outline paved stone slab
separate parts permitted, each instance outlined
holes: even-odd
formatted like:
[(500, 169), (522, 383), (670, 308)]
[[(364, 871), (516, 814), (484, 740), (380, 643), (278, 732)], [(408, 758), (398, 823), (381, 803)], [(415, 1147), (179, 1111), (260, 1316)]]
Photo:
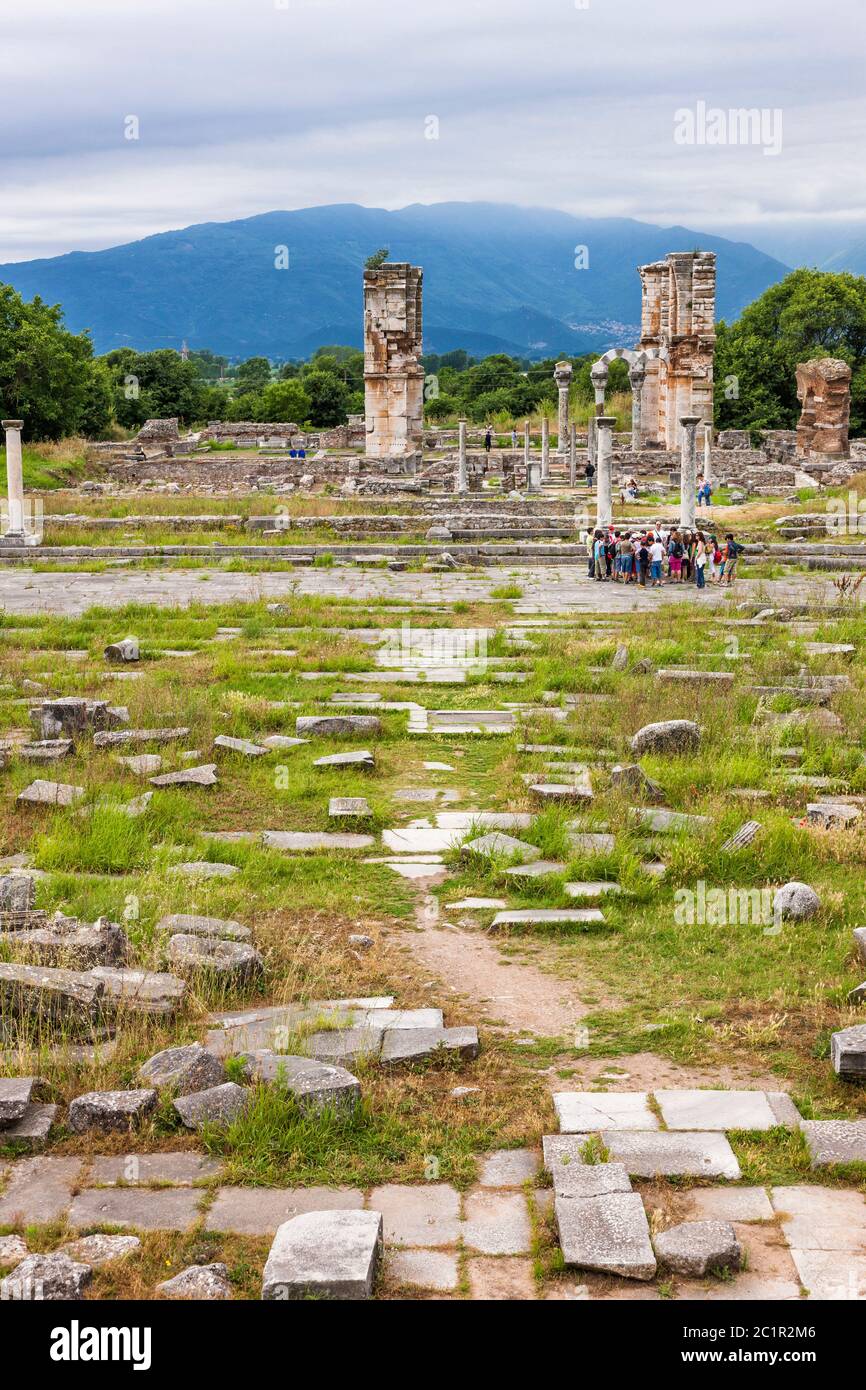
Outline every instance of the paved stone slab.
[(187, 878), (206, 879), (226, 879), (235, 877), (240, 871), (237, 866), (217, 862), (203, 861), (190, 861), (169, 867), (167, 873)]
[(836, 1251), (805, 1250), (792, 1248), (791, 1255), (803, 1286), (808, 1291), (809, 1301), (833, 1301), (866, 1300), (866, 1255), (848, 1254), (843, 1256)]
[(355, 750), (323, 756), (314, 760), (313, 766), (323, 768), (338, 768), (346, 766), (364, 769), (371, 769), (375, 767), (375, 759), (373, 753), (368, 750)]
[(367, 849), (376, 843), (373, 835), (355, 835), (345, 831), (290, 830), (265, 830), (262, 834), (262, 843), (266, 849), (277, 849), (297, 854), (320, 850)]
[(659, 1120), (649, 1107), (647, 1092), (558, 1092), (553, 1094), (553, 1101), (562, 1133), (588, 1133), (611, 1129), (636, 1130), (659, 1130)]
[(566, 896), (573, 899), (591, 899), (610, 894), (615, 896), (621, 892), (620, 884), (609, 881), (577, 881), (575, 882), (565, 882), (563, 890)]
[(111, 1226), (147, 1230), (187, 1230), (197, 1218), (197, 1210), (202, 1194), (194, 1188), (154, 1189), (116, 1187), (112, 1188), (84, 1189), (74, 1198), (67, 1221), (74, 1230), (94, 1226)]
[(270, 750), (247, 739), (236, 738), (225, 735), (219, 735), (214, 739), (213, 748), (236, 753), (245, 757), (256, 758), (266, 755)]
[(744, 1223), (773, 1220), (774, 1212), (767, 1192), (762, 1188), (717, 1187), (713, 1188), (695, 1188), (688, 1194), (691, 1208), (696, 1218)]
[(504, 872), (506, 876), (521, 879), (534, 879), (559, 874), (564, 874), (566, 867), (565, 863), (540, 859), (533, 862), (518, 865), (507, 868)]
[(283, 1224), (278, 1230), (264, 1270), (262, 1299), (281, 1300), (289, 1298), (369, 1299), (372, 1294), (382, 1248), (382, 1216), (376, 1211), (321, 1211), (302, 1214)]
[(391, 1278), (401, 1285), (413, 1286), (439, 1292), (450, 1292), (456, 1290), (459, 1284), (459, 1272), (457, 1256), (449, 1252), (430, 1250), (395, 1249), (388, 1252), (385, 1266)]
[(385, 1031), (381, 1054), (382, 1065), (408, 1065), (422, 1061), (441, 1053), (464, 1060), (472, 1060), (478, 1056), (479, 1044), (477, 1029), (471, 1025), (447, 1028), (393, 1028)]
[(640, 1194), (633, 1192), (616, 1192), (588, 1198), (558, 1197), (555, 1202), (555, 1210), (564, 1262), (581, 1268), (643, 1280), (652, 1279), (656, 1272), (656, 1261), (650, 1241), (648, 1222)]
[(454, 847), (460, 843), (464, 832), (456, 829), (428, 827), (407, 827), (382, 830), (382, 839), (384, 846), (396, 853), (409, 854), (436, 854)]
[(491, 1257), (477, 1256), (468, 1261), (468, 1273), (471, 1298), (476, 1301), (528, 1301), (537, 1298), (532, 1263), (529, 1259), (511, 1256)]
[(303, 1050), (306, 1055), (321, 1062), (337, 1062), (352, 1066), (365, 1060), (372, 1061), (378, 1057), (382, 1043), (383, 1031), (380, 1027), (361, 1027), (322, 1031), (306, 1035), (303, 1040)]
[(85, 789), (80, 786), (49, 781), (42, 779), (36, 779), (18, 794), (16, 800), (22, 804), (70, 807), (85, 797)]
[(391, 1184), (378, 1187), (371, 1192), (368, 1205), (372, 1210), (382, 1212), (385, 1239), (390, 1244), (420, 1247), (440, 1247), (454, 1245), (459, 1238), (461, 1226), (459, 1218), (460, 1198), (456, 1190), (447, 1184), (430, 1183), (422, 1186), (396, 1185)]
[(365, 819), (370, 817), (371, 811), (368, 800), (362, 797), (333, 797), (329, 799), (328, 812), (329, 818), (336, 819)]
[(52, 1127), (55, 1121), (58, 1107), (56, 1105), (34, 1102), (29, 1105), (20, 1119), (0, 1130), (0, 1144), (7, 1146), (19, 1152), (35, 1152), (42, 1148), (47, 1141)]
[(463, 1228), (463, 1239), (467, 1248), (489, 1255), (515, 1255), (529, 1253), (532, 1235), (526, 1196), (522, 1193), (496, 1192), (482, 1189), (469, 1193), (465, 1202), (465, 1218)]
[(248, 1235), (272, 1235), (288, 1220), (302, 1213), (337, 1210), (360, 1210), (363, 1206), (363, 1194), (356, 1189), (318, 1187), (287, 1189), (252, 1187), (221, 1187), (205, 1220), (206, 1230), (231, 1232)]
[(25, 1225), (50, 1223), (59, 1219), (72, 1202), (72, 1190), (80, 1175), (83, 1162), (78, 1158), (40, 1156), (18, 1160), (13, 1166), (5, 1190), (0, 1198), (0, 1225), (14, 1225), (20, 1222)]
[(448, 910), (479, 911), (504, 909), (508, 904), (504, 899), (477, 897), (468, 897), (448, 904), (446, 905)]
[(862, 1253), (866, 1245), (866, 1199), (857, 1191), (806, 1185), (793, 1185), (771, 1189), (772, 1204), (781, 1221), (785, 1236), (792, 1249)]
[(606, 921), (603, 912), (596, 908), (572, 909), (517, 909), (498, 913), (491, 924), (491, 931), (513, 926), (545, 926), (549, 925), (584, 926), (602, 924)]
[(493, 1188), (522, 1187), (524, 1183), (533, 1180), (540, 1168), (540, 1159), (536, 1150), (524, 1149), (500, 1150), (483, 1157), (479, 1180), (480, 1186)]
[(205, 764), (199, 766), (187, 768), (151, 777), (149, 781), (152, 786), (159, 787), (167, 787), (188, 785), (209, 787), (217, 784), (216, 764)]
[(726, 1137), (716, 1132), (656, 1133), (603, 1130), (602, 1140), (614, 1161), (621, 1162), (632, 1177), (677, 1176), (723, 1177), (735, 1181), (741, 1177), (739, 1165)]
[(866, 1120), (852, 1121), (804, 1121), (801, 1126), (812, 1160), (811, 1166), (815, 1169), (853, 1162), (866, 1163)]
[(541, 851), (535, 846), (498, 831), (494, 831), (468, 841), (463, 845), (461, 851), (463, 855), (501, 856), (507, 858), (518, 858), (523, 864), (541, 860)]
[(221, 1162), (190, 1151), (97, 1156), (93, 1159), (88, 1178), (92, 1185), (113, 1186), (119, 1184), (126, 1186), (138, 1186), (152, 1183), (188, 1186), (218, 1176), (222, 1170)]
[(655, 1095), (668, 1130), (741, 1130), (766, 1131), (778, 1125), (780, 1121), (763, 1091), (683, 1090), (656, 1090)]

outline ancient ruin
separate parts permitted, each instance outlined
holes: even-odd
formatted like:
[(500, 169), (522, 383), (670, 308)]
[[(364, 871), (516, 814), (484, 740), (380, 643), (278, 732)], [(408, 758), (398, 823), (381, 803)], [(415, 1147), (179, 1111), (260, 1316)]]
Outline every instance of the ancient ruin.
[(696, 415), (700, 421), (713, 421), (713, 358), (715, 339), (715, 308), (716, 254), (704, 252), (671, 252), (664, 260), (639, 267), (642, 289), (641, 336), (637, 351), (646, 353), (645, 376), (641, 392), (641, 429), (644, 442), (675, 450), (679, 445), (679, 419), (684, 415)]
[(394, 262), (364, 271), (364, 364), (366, 431), (366, 455), (379, 458), (410, 455), (420, 450), (423, 438), (424, 371), (420, 361), (422, 349), (422, 270), (409, 264)]
[(848, 429), (849, 425), (851, 368), (843, 360), (827, 357), (799, 364), (796, 369), (797, 395), (803, 409), (797, 427), (797, 456), (807, 459), (815, 456), (834, 459), (846, 459), (849, 455)]

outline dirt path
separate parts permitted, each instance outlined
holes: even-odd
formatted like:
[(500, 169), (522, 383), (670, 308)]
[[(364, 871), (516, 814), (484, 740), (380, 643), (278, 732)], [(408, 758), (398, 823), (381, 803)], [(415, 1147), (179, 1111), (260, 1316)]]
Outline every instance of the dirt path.
[(406, 934), (405, 939), (414, 957), (441, 978), (448, 991), (472, 1001), (481, 1021), (490, 1024), (500, 1023), (510, 1031), (531, 1033), (537, 1036), (571, 1038), (580, 1019), (591, 1010), (579, 998), (574, 987), (517, 958), (505, 959), (495, 942), (483, 933), (438, 927), (439, 913), (437, 898), (426, 891), (429, 881), (417, 881), (421, 894), (416, 912), (416, 923), (420, 930)]

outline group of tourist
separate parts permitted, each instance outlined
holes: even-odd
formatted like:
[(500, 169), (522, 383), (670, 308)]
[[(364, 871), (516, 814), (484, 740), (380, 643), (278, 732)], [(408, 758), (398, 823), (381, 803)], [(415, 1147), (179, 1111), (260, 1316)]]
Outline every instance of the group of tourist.
[(701, 590), (709, 581), (728, 586), (734, 581), (738, 559), (744, 548), (729, 532), (721, 545), (714, 534), (701, 530), (667, 529), (658, 523), (647, 530), (625, 531), (608, 527), (585, 532), (589, 577), (596, 580), (638, 584), (643, 587), (659, 587), (665, 582), (679, 584), (692, 582)]

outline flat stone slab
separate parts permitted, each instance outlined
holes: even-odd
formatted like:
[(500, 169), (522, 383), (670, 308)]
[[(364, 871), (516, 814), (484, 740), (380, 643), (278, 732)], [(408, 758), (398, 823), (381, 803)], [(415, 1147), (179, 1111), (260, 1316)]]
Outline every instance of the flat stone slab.
[(322, 768), (339, 767), (349, 767), (372, 768), (376, 765), (373, 753), (368, 750), (355, 750), (324, 756), (314, 760), (313, 766)]
[(764, 1091), (685, 1090), (657, 1090), (655, 1094), (667, 1129), (672, 1131), (711, 1130), (725, 1131), (730, 1130), (765, 1131), (787, 1122), (800, 1123), (800, 1117), (789, 1097), (784, 1096), (780, 1105), (777, 1096), (775, 1105)]
[(633, 1192), (614, 1192), (592, 1197), (556, 1197), (555, 1210), (563, 1258), (566, 1265), (642, 1280), (652, 1279), (656, 1272), (656, 1261), (651, 1244), (647, 1219), (640, 1194)]
[(382, 841), (384, 846), (395, 853), (408, 854), (438, 854), (457, 846), (463, 837), (464, 831), (456, 829), (429, 827), (386, 828), (382, 833)]
[(170, 934), (197, 935), (235, 941), (251, 941), (252, 933), (250, 928), (230, 919), (223, 919), (195, 914), (173, 913), (163, 917), (156, 923), (156, 930)]
[(160, 754), (141, 754), (127, 757), (120, 757), (117, 761), (122, 765), (139, 775), (150, 777), (160, 772), (163, 760)]
[(682, 1176), (719, 1177), (737, 1181), (741, 1176), (739, 1165), (726, 1137), (716, 1132), (655, 1133), (613, 1130), (602, 1130), (602, 1141), (609, 1151), (612, 1160), (623, 1164), (632, 1177)]
[(562, 888), (567, 897), (574, 899), (588, 899), (597, 898), (609, 894), (619, 894), (621, 890), (620, 884), (610, 881), (584, 881), (580, 882), (566, 882)]
[(58, 1107), (52, 1104), (33, 1102), (26, 1109), (22, 1117), (0, 1130), (0, 1144), (10, 1147), (20, 1152), (35, 1152), (42, 1148), (46, 1143), (55, 1120)]
[(382, 1217), (376, 1210), (366, 1211), (319, 1211), (302, 1214), (286, 1222), (278, 1229), (264, 1269), (262, 1298), (266, 1300), (299, 1299), (312, 1297), (346, 1300), (369, 1299), (372, 1295), (382, 1249)]
[(647, 1092), (556, 1092), (552, 1097), (562, 1134), (584, 1134), (611, 1129), (655, 1131), (660, 1129), (659, 1120), (650, 1108)]
[(575, 855), (590, 857), (608, 855), (613, 853), (615, 849), (615, 838), (611, 833), (585, 832), (573, 830), (567, 830), (567, 837), (569, 845)]
[(261, 746), (270, 750), (287, 750), (307, 744), (310, 740), (302, 738), (280, 735), (267, 735), (261, 739)]
[(637, 814), (645, 826), (655, 833), (699, 832), (704, 830), (712, 825), (711, 818), (679, 812), (664, 808), (637, 808)]
[(479, 1044), (477, 1029), (471, 1026), (446, 1028), (439, 1027), (425, 1028), (390, 1028), (385, 1031), (381, 1054), (382, 1065), (410, 1065), (441, 1054), (464, 1060), (472, 1060), (478, 1056)]
[(377, 1060), (382, 1045), (383, 1031), (381, 1027), (360, 1026), (342, 1029), (326, 1030), (306, 1035), (303, 1039), (303, 1049), (308, 1056), (321, 1062), (337, 1062), (353, 1066), (365, 1061)]
[(169, 867), (168, 873), (182, 877), (208, 879), (225, 879), (235, 877), (240, 871), (237, 866), (223, 863), (207, 861), (190, 861)]
[(811, 1167), (815, 1169), (855, 1162), (866, 1163), (866, 1120), (852, 1121), (803, 1121), (801, 1126), (811, 1158)]
[(103, 731), (95, 733), (93, 739), (94, 747), (99, 748), (121, 746), (140, 743), (164, 743), (178, 741), (187, 737), (190, 732), (188, 727), (145, 729)]
[(540, 859), (529, 863), (508, 867), (504, 872), (506, 876), (523, 879), (532, 879), (545, 877), (558, 874), (563, 874), (566, 870), (566, 865), (561, 862)]
[(866, 1241), (866, 1199), (858, 1191), (803, 1184), (773, 1188), (770, 1195), (774, 1210), (779, 1216), (785, 1237), (793, 1250), (848, 1252), (862, 1255)]
[(206, 1230), (258, 1236), (274, 1235), (280, 1226), (294, 1217), (305, 1213), (336, 1210), (361, 1210), (363, 1206), (363, 1193), (355, 1189), (316, 1187), (293, 1189), (282, 1189), (255, 1187), (224, 1187), (219, 1189), (215, 1200), (206, 1217)]
[(490, 911), (501, 910), (507, 908), (507, 902), (502, 898), (469, 897), (446, 904), (448, 910), (463, 911)]
[(545, 1164), (553, 1177), (554, 1192), (557, 1197), (588, 1198), (632, 1190), (631, 1182), (623, 1165), (615, 1163), (588, 1164), (574, 1158), (573, 1153), (564, 1147), (550, 1143), (549, 1139), (557, 1140), (560, 1136), (545, 1137)]
[(329, 818), (336, 819), (368, 819), (371, 815), (371, 808), (366, 798), (360, 797), (333, 797), (329, 799), (328, 812)]
[(694, 1188), (688, 1195), (695, 1218), (743, 1223), (773, 1220), (774, 1212), (765, 1188), (718, 1187), (714, 1188)]
[(458, 1288), (459, 1282), (458, 1260), (456, 1255), (449, 1252), (430, 1250), (397, 1249), (388, 1252), (386, 1266), (389, 1276), (399, 1285), (411, 1286), (437, 1292), (453, 1292)]
[(191, 785), (209, 787), (217, 784), (216, 764), (206, 764), (176, 771), (149, 778), (150, 785), (157, 787), (165, 787)]
[(32, 1077), (0, 1077), (0, 1130), (21, 1119), (31, 1103), (34, 1087), (38, 1084), (37, 1079)]
[(270, 750), (249, 740), (225, 735), (218, 735), (213, 742), (213, 748), (235, 753), (246, 757), (257, 758), (266, 755)]
[(383, 1185), (372, 1190), (369, 1200), (370, 1207), (382, 1214), (385, 1238), (388, 1243), (418, 1247), (439, 1247), (455, 1245), (460, 1235), (460, 1196), (454, 1188), (446, 1184), (429, 1183), (422, 1186), (400, 1185)]
[(499, 831), (495, 830), (489, 833), (469, 841), (462, 846), (461, 851), (462, 855), (500, 856), (506, 858), (517, 858), (524, 864), (541, 860), (541, 851), (535, 846)]
[(71, 806), (85, 797), (85, 789), (79, 786), (36, 779), (18, 794), (16, 799), (19, 803), (65, 807)]
[(263, 831), (262, 842), (264, 847), (286, 852), (310, 852), (336, 850), (356, 850), (368, 848), (376, 843), (373, 835), (344, 832), (305, 832)]
[(656, 671), (656, 680), (673, 683), (677, 682), (693, 684), (706, 684), (718, 686), (729, 687), (733, 685), (734, 677), (733, 673), (693, 670), (682, 668), (661, 668)]
[(681, 1223), (656, 1235), (654, 1243), (657, 1257), (663, 1266), (685, 1277), (702, 1278), (718, 1270), (735, 1270), (740, 1268), (743, 1253), (733, 1228), (729, 1222), (713, 1220)]
[(101, 983), (112, 1006), (117, 1010), (127, 1010), (138, 1013), (172, 1016), (180, 1006), (186, 989), (185, 982), (172, 974), (102, 966), (92, 968), (90, 975)]
[(67, 1221), (73, 1229), (104, 1226), (149, 1230), (187, 1230), (197, 1218), (202, 1193), (192, 1188), (154, 1189), (136, 1188), (85, 1188), (74, 1198)]
[(468, 1194), (465, 1201), (465, 1216), (462, 1233), (464, 1244), (470, 1249), (489, 1255), (516, 1255), (528, 1253), (531, 1247), (532, 1233), (526, 1197), (521, 1192), (496, 1192), (488, 1190), (477, 1190)]
[(150, 1184), (189, 1186), (218, 1176), (222, 1170), (222, 1163), (191, 1151), (178, 1151), (99, 1156), (93, 1158), (88, 1179), (95, 1186), (142, 1186)]
[(496, 1151), (482, 1158), (479, 1182), (482, 1187), (501, 1188), (522, 1187), (526, 1182), (534, 1179), (541, 1166), (538, 1153), (534, 1150), (522, 1148)]
[(299, 736), (316, 737), (342, 737), (360, 734), (368, 735), (381, 732), (382, 723), (378, 715), (354, 715), (342, 714), (321, 716), (297, 716), (296, 721), (296, 731)]
[(513, 926), (545, 926), (552, 925), (575, 926), (585, 926), (601, 924), (605, 922), (604, 914), (598, 908), (586, 908), (582, 909), (519, 909), (496, 913), (491, 926), (492, 931)]
[(14, 1225), (20, 1222), (23, 1226), (52, 1223), (60, 1219), (72, 1202), (72, 1191), (79, 1178), (83, 1161), (78, 1158), (39, 1156), (19, 1160), (13, 1164), (5, 1189), (0, 1199), (0, 1225)]

